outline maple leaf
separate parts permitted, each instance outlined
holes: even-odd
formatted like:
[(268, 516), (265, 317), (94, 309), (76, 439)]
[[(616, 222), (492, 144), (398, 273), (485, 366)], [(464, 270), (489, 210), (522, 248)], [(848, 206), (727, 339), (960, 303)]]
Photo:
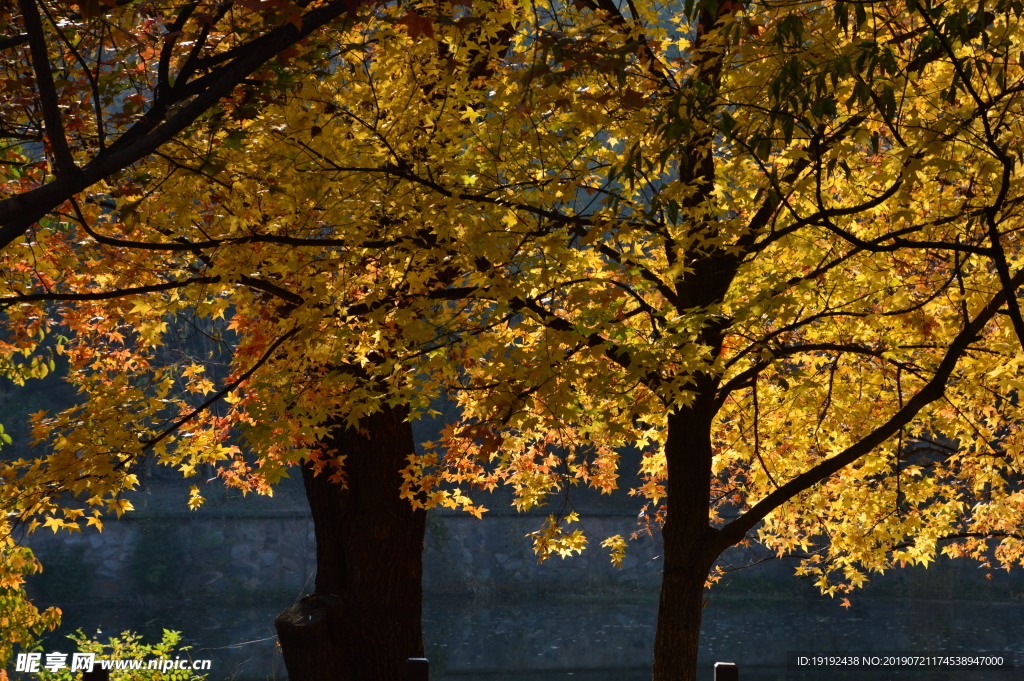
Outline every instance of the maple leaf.
[(410, 38), (417, 39), (423, 36), (430, 38), (434, 38), (434, 20), (430, 17), (414, 12), (406, 12), (396, 23), (405, 27)]
[(643, 94), (628, 87), (618, 98), (623, 107), (631, 109), (639, 109), (643, 107), (646, 101), (646, 99)]

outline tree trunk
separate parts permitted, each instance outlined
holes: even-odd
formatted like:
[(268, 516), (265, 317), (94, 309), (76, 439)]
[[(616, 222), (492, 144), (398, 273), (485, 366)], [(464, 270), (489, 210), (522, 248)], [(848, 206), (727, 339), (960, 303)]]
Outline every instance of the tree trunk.
[(358, 430), (339, 427), (328, 442), (329, 450), (345, 457), (343, 465), (347, 487), (328, 481), (329, 473), (314, 476), (310, 465), (301, 468), (314, 523), (317, 554), (316, 591), (280, 614), (275, 623), (290, 681), (403, 681), (408, 657), (423, 657), (421, 622), (422, 578), (422, 557), (426, 512), (412, 509), (408, 500), (399, 499), (400, 472), (415, 447), (407, 407), (383, 407), (381, 411), (361, 419)]
[(653, 681), (697, 681), (697, 663), (702, 615), (704, 585), (714, 560), (708, 556), (707, 548), (698, 542), (680, 541), (682, 534), (672, 527), (674, 520), (671, 509), (663, 529), (665, 562), (663, 580), (660, 595), (654, 654)]
[(666, 521), (662, 531), (664, 542), (664, 564), (654, 651), (653, 681), (697, 681), (697, 659), (702, 612), (704, 584), (719, 552), (715, 539), (715, 530), (709, 525), (709, 503), (712, 449), (710, 439), (710, 429), (713, 407), (699, 396), (693, 405), (668, 416), (668, 435), (665, 448), (668, 466), (669, 500)]

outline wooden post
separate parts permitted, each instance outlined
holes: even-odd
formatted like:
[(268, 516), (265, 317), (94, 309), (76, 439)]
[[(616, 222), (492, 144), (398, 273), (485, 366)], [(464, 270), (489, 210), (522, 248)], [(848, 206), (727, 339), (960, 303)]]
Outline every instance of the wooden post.
[(110, 681), (110, 670), (102, 669), (99, 664), (94, 664), (92, 671), (84, 671), (82, 675), (82, 681)]
[(716, 662), (714, 666), (714, 681), (738, 681), (738, 668), (735, 663), (723, 662)]
[(427, 658), (408, 658), (407, 663), (407, 672), (406, 677), (407, 681), (429, 681), (429, 666)]

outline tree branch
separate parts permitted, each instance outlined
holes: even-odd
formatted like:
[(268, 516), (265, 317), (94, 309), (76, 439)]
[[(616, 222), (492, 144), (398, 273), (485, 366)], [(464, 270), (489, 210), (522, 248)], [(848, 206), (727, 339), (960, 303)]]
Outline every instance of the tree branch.
[(175, 432), (198, 415), (218, 401), (236, 389), (270, 359), (276, 349), (299, 331), (301, 327), (297, 327), (278, 338), (254, 364), (236, 380), (231, 382), (187, 415), (177, 421), (158, 435), (144, 442), (141, 451), (144, 453)]
[(890, 418), (844, 451), (825, 460), (800, 474), (766, 496), (740, 517), (717, 530), (721, 550), (739, 541), (772, 511), (802, 492), (824, 481), (837, 472), (873, 450), (904, 427), (927, 405), (943, 397), (946, 383), (964, 353), (1017, 288), (1024, 284), (1024, 272), (1018, 272), (1011, 281), (1012, 288), (1000, 290), (968, 325), (954, 338), (930, 380)]
[(0, 39), (0, 51), (16, 47), (29, 42), (29, 34), (18, 34), (20, 35), (11, 36)]
[(59, 107), (59, 102), (50, 66), (47, 45), (40, 15), (35, 0), (18, 0), (27, 33), (32, 63), (47, 135), (53, 156), (55, 168), (55, 173), (58, 177), (69, 175), (77, 171), (67, 140)]
[[(61, 176), (42, 186), (0, 201), (0, 249), (6, 247), (52, 210), (79, 192), (140, 160), (180, 133), (232, 91), (238, 84), (284, 49), (343, 16), (351, 16), (358, 5), (352, 0), (333, 0), (304, 14), (300, 29), (291, 23), (287, 23), (250, 42), (247, 50), (221, 68), (208, 80), (209, 86), (165, 120), (170, 107), (181, 100), (160, 98), (141, 119), (104, 151), (98, 154), (78, 172)], [(30, 4), (34, 0), (18, 0)]]
[(0, 311), (17, 304), (35, 302), (84, 302), (116, 299), (130, 296), (171, 290), (195, 284), (204, 284), (219, 283), (223, 280), (219, 277), (197, 277), (189, 279), (173, 281), (144, 286), (131, 287), (109, 291), (101, 291), (89, 293), (52, 293), (24, 294), (0, 298)]

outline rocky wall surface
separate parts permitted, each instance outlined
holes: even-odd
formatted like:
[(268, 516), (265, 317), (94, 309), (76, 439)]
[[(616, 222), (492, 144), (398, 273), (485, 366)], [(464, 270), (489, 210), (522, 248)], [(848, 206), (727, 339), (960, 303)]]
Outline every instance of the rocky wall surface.
[[(183, 510), (188, 487), (179, 479), (151, 485), (131, 498), (137, 510), (119, 519), (106, 518), (103, 533), (89, 527), (79, 533), (39, 531), (27, 538), (46, 568), (43, 574), (30, 577), (29, 586), (42, 603), (63, 604), (100, 599), (145, 602), (192, 599), (215, 593), (243, 600), (293, 600), (310, 590), (315, 574), (315, 543), (310, 515), (298, 480), (281, 486), (274, 498), (232, 495), (218, 486), (210, 491), (210, 501), (198, 511)], [(639, 529), (632, 500), (578, 499), (574, 506), (581, 516), (576, 526), (586, 531), (591, 545), (581, 554), (537, 563), (530, 534), (541, 528), (549, 509), (527, 514), (518, 513), (498, 496), (485, 503), (491, 510), (481, 519), (442, 508), (429, 513), (424, 546), (424, 589), (429, 593), (487, 596), (504, 592), (592, 595), (622, 591), (655, 592), (661, 580), (661, 536), (640, 535), (630, 540), (622, 568), (614, 568), (599, 541), (616, 533), (629, 537)], [(976, 562), (942, 560), (930, 569), (909, 568), (872, 576), (868, 590), (883, 590), (887, 596), (984, 597), (993, 588), (1018, 599), (1024, 591), (1019, 571), (979, 570)], [(756, 597), (765, 592), (817, 593), (810, 581), (793, 579), (794, 562), (770, 561), (750, 570), (737, 571), (722, 584), (729, 591)], [(736, 567), (761, 559), (738, 551), (725, 554), (723, 564)]]
[[(46, 569), (29, 583), (48, 601), (62, 602), (99, 599), (142, 601), (171, 597), (194, 598), (213, 592), (254, 598), (284, 594), (298, 595), (312, 587), (316, 564), (312, 522), (305, 510), (285, 509), (240, 515), (227, 512), (142, 512), (106, 521), (102, 533), (90, 528), (78, 533), (37, 533), (28, 538)], [(509, 589), (518, 591), (545, 590), (562, 586), (589, 593), (632, 587), (656, 589), (660, 578), (660, 542), (648, 535), (632, 540), (621, 569), (614, 567), (599, 540), (614, 533), (627, 535), (636, 529), (636, 516), (624, 514), (581, 515), (580, 524), (591, 537), (591, 545), (581, 554), (537, 563), (529, 534), (542, 526), (545, 515), (505, 513), (486, 514), (482, 520), (463, 514), (432, 511), (429, 515), (424, 554), (424, 587), (429, 592), (486, 594)]]
[(616, 534), (628, 536), (637, 530), (636, 515), (617, 513), (589, 514), (581, 513), (578, 525), (588, 533), (590, 544), (582, 553), (563, 558), (555, 556), (538, 565), (530, 534), (540, 529), (546, 517), (541, 514), (487, 513), (482, 520), (462, 514), (439, 512), (429, 516), (424, 555), (425, 589), (439, 591), (457, 591), (467, 589), (475, 593), (486, 593), (503, 587), (518, 590), (541, 589), (561, 585), (577, 590), (595, 592), (627, 586), (656, 589), (660, 582), (661, 566), (661, 539), (643, 535), (631, 541), (621, 568), (612, 565), (608, 550), (600, 546), (601, 539)]

